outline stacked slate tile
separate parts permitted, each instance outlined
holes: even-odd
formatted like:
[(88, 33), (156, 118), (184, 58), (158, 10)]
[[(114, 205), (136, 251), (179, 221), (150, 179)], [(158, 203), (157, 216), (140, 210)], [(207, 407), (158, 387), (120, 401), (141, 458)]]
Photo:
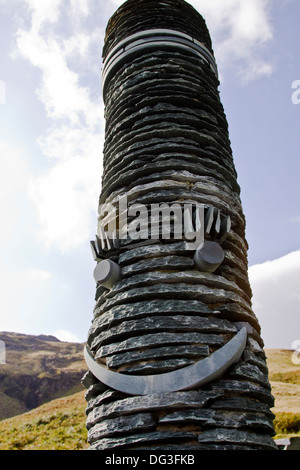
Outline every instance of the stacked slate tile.
[[(221, 377), (195, 389), (143, 395), (129, 395), (104, 384), (89, 371), (82, 380), (86, 387), (88, 440), (93, 450), (119, 449), (232, 450), (274, 450), (273, 401), (259, 323), (252, 309), (247, 257), (248, 246), (245, 237), (245, 221), (224, 111), (218, 92), (219, 81), (209, 33), (204, 20), (196, 10), (183, 0), (128, 0), (116, 12), (108, 23), (104, 48), (103, 92), (106, 126), (98, 232), (93, 247), (96, 261), (111, 260), (120, 268), (120, 277), (109, 287), (97, 282), (95, 309), (87, 343), (95, 361), (110, 370), (128, 376), (162, 374), (189, 366), (209, 356), (227, 343), (245, 326), (247, 331), (247, 344), (239, 361), (231, 366)], [(205, 240), (221, 243), (225, 259), (214, 272), (203, 272), (195, 266), (195, 253), (184, 239), (123, 240), (117, 237), (113, 240), (104, 240), (102, 230), (106, 216), (102, 208), (114, 206), (125, 195), (129, 206), (140, 203), (148, 207), (155, 203), (196, 203), (204, 205), (205, 227)], [(137, 35), (137, 46), (144, 44), (143, 33), (150, 30), (159, 44), (126, 53)], [(168, 44), (170, 29), (183, 44), (191, 43), (191, 50)], [(229, 220), (230, 228), (223, 222)]]

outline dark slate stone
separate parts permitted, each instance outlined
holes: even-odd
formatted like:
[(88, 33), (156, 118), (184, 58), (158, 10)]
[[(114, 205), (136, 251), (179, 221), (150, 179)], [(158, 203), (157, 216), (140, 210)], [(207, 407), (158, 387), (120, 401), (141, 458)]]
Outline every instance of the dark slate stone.
[(142, 432), (149, 431), (155, 429), (155, 421), (149, 413), (140, 413), (135, 415), (115, 418), (105, 420), (97, 424), (91, 428), (88, 433), (88, 442), (91, 444), (97, 440), (112, 436), (117, 436), (121, 434), (125, 434)]
[[(115, 166), (117, 171), (125, 168), (126, 159), (129, 161), (135, 158), (141, 158), (145, 155), (153, 154), (153, 156), (170, 152), (176, 153), (189, 152), (198, 154), (200, 148), (193, 142), (182, 137), (178, 138), (174, 137), (171, 142), (166, 140), (153, 139), (144, 142), (144, 145), (136, 146), (138, 145), (133, 146), (126, 151), (120, 152), (116, 154), (107, 168), (104, 168), (108, 178), (113, 176)], [(223, 161), (223, 165), (229, 172), (232, 170), (227, 163)], [(203, 148), (207, 152), (211, 152), (215, 151), (212, 147)], [(229, 181), (234, 184), (231, 177)], [(194, 163), (196, 163), (196, 159), (194, 157)], [(104, 202), (101, 197), (100, 202)], [(216, 150), (216, 155), (219, 153)], [(106, 186), (106, 181), (103, 182)], [(215, 158), (215, 155), (211, 156)], [(216, 159), (218, 162), (218, 157)]]
[(161, 283), (144, 287), (129, 289), (123, 292), (117, 293), (111, 298), (101, 305), (99, 313), (103, 313), (108, 310), (117, 305), (124, 304), (131, 302), (136, 302), (144, 300), (154, 300), (158, 298), (164, 299), (197, 300), (210, 304), (221, 304), (235, 302), (247, 310), (250, 310), (247, 302), (238, 295), (232, 292), (226, 291), (222, 289), (217, 289), (201, 285), (192, 285), (187, 283), (165, 284)]
[(95, 318), (89, 331), (89, 335), (90, 339), (94, 338), (101, 331), (109, 326), (113, 326), (117, 323), (123, 320), (141, 318), (153, 315), (162, 314), (191, 314), (203, 316), (214, 315), (214, 312), (203, 303), (199, 301), (187, 300), (184, 301), (168, 299), (162, 299), (160, 300), (154, 300), (146, 302), (140, 302), (118, 306), (114, 307), (100, 315), (99, 311), (95, 310)]
[(217, 162), (206, 159), (199, 156), (192, 158), (184, 155), (183, 150), (176, 160), (174, 153), (169, 155), (163, 153), (155, 157), (151, 156), (151, 161), (145, 161), (146, 156), (142, 156), (138, 160), (137, 155), (128, 157), (128, 162), (126, 166), (116, 165), (111, 171), (107, 171), (101, 198), (102, 203), (105, 197), (112, 194), (114, 191), (123, 189), (123, 191), (134, 187), (133, 178), (133, 173), (135, 177), (135, 181), (140, 178), (144, 177), (146, 184), (148, 175), (159, 174), (156, 172), (161, 172), (163, 177), (165, 172), (169, 169), (169, 172), (176, 171), (186, 171), (193, 172), (194, 177), (201, 176), (205, 176), (209, 178), (214, 178), (218, 174), (218, 181), (233, 191), (234, 185), (234, 181), (229, 171), (225, 168), (220, 166)]
[(210, 409), (203, 409), (199, 410), (186, 410), (169, 414), (159, 420), (160, 423), (169, 424), (186, 424), (190, 423), (196, 425), (200, 425), (201, 429), (211, 428), (209, 427), (218, 428), (239, 429), (265, 433), (272, 435), (274, 435), (274, 431), (272, 421), (263, 413), (244, 412), (223, 410), (221, 411), (217, 411)]
[(93, 408), (88, 415), (87, 420), (87, 425), (88, 429), (101, 421), (123, 415), (129, 415), (135, 413), (166, 410), (174, 410), (183, 408), (201, 408), (212, 400), (223, 396), (223, 391), (190, 391), (188, 392), (178, 392), (166, 393), (159, 395), (136, 396), (127, 398)]
[(259, 331), (260, 327), (259, 326), (258, 321), (253, 311), (241, 306), (236, 303), (227, 302), (222, 305), (218, 305), (215, 311), (217, 316), (220, 318), (225, 318), (229, 320), (234, 322), (241, 321), (245, 321), (250, 323), (253, 327)]
[(198, 110), (190, 107), (176, 106), (170, 103), (160, 102), (153, 106), (144, 106), (135, 112), (131, 112), (128, 117), (128, 109), (127, 107), (125, 116), (119, 115), (119, 118), (115, 126), (108, 131), (106, 137), (106, 141), (109, 142), (111, 137), (118, 132), (118, 129), (127, 128), (137, 128), (144, 124), (143, 117), (149, 122), (161, 122), (161, 118), (180, 119), (185, 119), (185, 118), (194, 120), (199, 124), (199, 119), (201, 119), (201, 126), (210, 125), (213, 129), (217, 122), (216, 118), (211, 114), (203, 110)]
[(149, 271), (153, 271), (158, 269), (165, 270), (185, 270), (193, 268), (194, 263), (192, 259), (187, 257), (181, 256), (167, 256), (160, 258), (156, 259), (144, 260), (127, 266), (122, 269), (122, 277), (124, 278), (131, 275), (145, 272)]
[(219, 429), (204, 431), (198, 435), (198, 441), (201, 442), (206, 443), (210, 442), (214, 443), (221, 442), (225, 442), (242, 445), (243, 444), (250, 446), (253, 446), (258, 449), (271, 450), (276, 450), (276, 445), (271, 437), (244, 431), (232, 429), (217, 428)]
[(180, 368), (185, 367), (194, 363), (195, 362), (190, 359), (182, 357), (177, 359), (165, 359), (161, 361), (157, 360), (148, 362), (144, 362), (130, 366), (122, 367), (120, 371), (124, 373), (139, 375), (144, 375), (159, 374), (168, 372), (180, 369)]
[(270, 390), (260, 385), (246, 381), (231, 380), (227, 380), (223, 380), (217, 381), (209, 385), (208, 388), (215, 390), (221, 390), (236, 394), (259, 400), (265, 403), (270, 407), (274, 407), (274, 397), (271, 395)]
[(188, 254), (192, 250), (188, 250), (188, 243), (184, 242), (172, 243), (164, 245), (158, 243), (154, 245), (147, 246), (141, 247), (137, 249), (131, 249), (124, 252), (120, 254), (119, 259), (119, 263), (121, 267), (132, 263), (151, 258), (156, 258), (162, 256), (167, 256), (176, 255), (184, 253)]
[(261, 339), (262, 340), (258, 343), (254, 338), (248, 337), (248, 344), (247, 346), (250, 351), (257, 355), (258, 355), (263, 358), (265, 357), (265, 352), (263, 348), (263, 340)]
[(105, 386), (105, 389), (101, 391), (97, 389), (97, 394), (93, 394), (88, 400), (87, 399), (88, 403), (86, 410), (86, 414), (87, 414), (94, 408), (103, 404), (107, 404), (116, 400), (122, 399), (125, 395), (120, 392), (113, 390), (112, 390)]
[(184, 344), (201, 344), (215, 346), (222, 346), (224, 343), (224, 339), (222, 336), (214, 334), (190, 333), (180, 333), (180, 336), (176, 333), (159, 332), (152, 334), (145, 334), (141, 336), (133, 337), (127, 339), (123, 341), (101, 346), (97, 351), (95, 358), (96, 359), (117, 353), (138, 350), (145, 348), (155, 347), (173, 344), (177, 346)]
[(249, 350), (245, 350), (244, 355), (244, 360), (250, 364), (252, 364), (258, 367), (263, 373), (267, 375), (268, 373), (268, 369), (265, 358), (262, 358), (256, 355), (250, 351)]
[(215, 411), (208, 409), (199, 409), (201, 410), (194, 409), (189, 410), (184, 410), (167, 414), (159, 418), (159, 424), (174, 424), (172, 425), (180, 424), (188, 424), (190, 423), (203, 425), (204, 424), (210, 422), (213, 424), (216, 422), (213, 419), (215, 415)]
[[(85, 394), (85, 398), (87, 402), (88, 402), (104, 392), (104, 391), (108, 389), (108, 387), (104, 384), (98, 381), (98, 382), (93, 385), (89, 386)], [(99, 380), (97, 379), (95, 378), (95, 380)]]
[(209, 355), (209, 346), (190, 345), (186, 345), (182, 346), (178, 345), (174, 346), (168, 346), (142, 350), (144, 349), (139, 349), (136, 351), (131, 351), (127, 353), (122, 353), (113, 355), (106, 358), (106, 363), (109, 368), (117, 367), (123, 364), (127, 364), (126, 365), (140, 361), (151, 360), (165, 359), (174, 357), (178, 356), (197, 359), (197, 360)]
[(173, 441), (178, 441), (178, 443), (182, 443), (184, 441), (192, 441), (197, 439), (194, 433), (178, 431), (167, 431), (165, 432), (156, 432), (140, 434), (135, 434), (121, 437), (109, 438), (104, 438), (90, 447), (89, 450), (104, 450), (114, 448), (125, 448), (132, 445), (136, 445), (140, 443), (163, 442)]
[[(198, 443), (198, 445), (189, 445), (185, 444), (183, 449), (181, 450), (188, 451), (237, 451), (254, 450), (256, 449), (246, 446), (228, 444), (218, 445), (213, 444), (209, 444), (203, 445), (205, 444)], [(165, 451), (166, 450), (170, 450), (178, 452), (179, 448), (177, 443), (177, 445), (165, 445), (157, 446), (155, 445), (146, 447), (142, 446), (137, 447), (131, 446), (130, 450), (150, 450), (154, 451), (161, 450)]]
[[(220, 134), (213, 131), (209, 131), (202, 126), (202, 128), (197, 130), (195, 129), (197, 120), (191, 116), (183, 115), (180, 116), (178, 112), (171, 120), (170, 115), (162, 116), (156, 119), (159, 123), (159, 128), (152, 124), (151, 123), (155, 116), (153, 115), (147, 118), (144, 118), (143, 125), (139, 130), (132, 129), (119, 132), (114, 139), (112, 139), (109, 146), (106, 143), (105, 148), (107, 156), (111, 153), (118, 153), (128, 148), (140, 145), (141, 142), (145, 140), (147, 141), (153, 138), (171, 138), (181, 136), (193, 142), (201, 144), (204, 148), (208, 145), (214, 145), (218, 149), (224, 151), (225, 148), (228, 153), (227, 143), (220, 137)], [(146, 85), (144, 81), (143, 85)]]
[(203, 303), (199, 301), (187, 300), (184, 301), (168, 299), (163, 299), (161, 300), (154, 300), (146, 302), (137, 302), (120, 306), (118, 305), (105, 312), (100, 315), (99, 311), (95, 310), (95, 318), (89, 332), (90, 338), (94, 338), (101, 330), (107, 328), (108, 325), (113, 326), (120, 321), (128, 319), (142, 318), (147, 316), (161, 314), (190, 314), (203, 316), (214, 315), (214, 311), (210, 309)]
[(91, 373), (89, 370), (84, 374), (84, 375), (81, 380), (81, 384), (82, 383), (84, 387), (88, 389), (90, 386), (94, 385), (99, 382), (98, 381)]
[(229, 376), (238, 379), (242, 379), (252, 381), (261, 385), (269, 389), (271, 388), (269, 383), (268, 376), (263, 372), (255, 365), (250, 364), (244, 363), (239, 363), (231, 367), (229, 372)]
[(116, 283), (107, 295), (107, 298), (111, 298), (117, 293), (126, 290), (138, 287), (150, 286), (159, 283), (180, 283), (184, 282), (187, 284), (193, 284), (210, 287), (218, 289), (223, 289), (230, 292), (236, 293), (242, 298), (244, 294), (235, 283), (229, 282), (226, 278), (211, 273), (185, 270), (187, 271), (171, 272), (146, 272), (142, 274), (134, 275), (127, 279), (124, 279)]
[(108, 342), (114, 342), (119, 340), (125, 336), (136, 336), (138, 333), (142, 335), (146, 333), (179, 331), (180, 332), (190, 332), (217, 333), (236, 333), (237, 330), (235, 326), (225, 321), (211, 318), (189, 316), (179, 315), (174, 316), (155, 316), (138, 320), (130, 320), (124, 321), (118, 325), (107, 330), (102, 331), (93, 341), (91, 346), (94, 349)]
[(276, 416), (270, 411), (269, 407), (266, 403), (260, 402), (256, 400), (242, 397), (228, 397), (224, 400), (222, 399), (216, 400), (211, 404), (211, 408), (214, 409), (234, 411), (238, 411), (247, 412), (245, 411), (256, 413), (262, 413), (268, 416), (272, 421)]

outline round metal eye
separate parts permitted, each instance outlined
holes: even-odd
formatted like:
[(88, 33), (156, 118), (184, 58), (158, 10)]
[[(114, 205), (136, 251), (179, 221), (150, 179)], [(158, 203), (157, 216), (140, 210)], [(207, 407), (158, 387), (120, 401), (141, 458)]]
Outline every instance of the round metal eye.
[(113, 261), (107, 259), (98, 263), (94, 271), (94, 278), (97, 283), (109, 289), (111, 289), (115, 283), (121, 280), (121, 269), (119, 265)]
[(200, 271), (212, 273), (219, 267), (224, 260), (225, 255), (223, 250), (221, 246), (217, 242), (205, 241), (202, 245), (196, 252), (194, 256), (194, 262), (198, 270)]

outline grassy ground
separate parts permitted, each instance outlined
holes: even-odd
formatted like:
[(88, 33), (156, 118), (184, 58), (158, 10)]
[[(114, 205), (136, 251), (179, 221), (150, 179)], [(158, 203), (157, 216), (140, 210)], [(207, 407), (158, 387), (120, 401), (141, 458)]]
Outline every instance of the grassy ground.
[(81, 450), (87, 448), (87, 434), (85, 426), (85, 410), (86, 404), (83, 391), (69, 397), (55, 400), (25, 414), (4, 420), (0, 424), (0, 450)]
[(273, 411), (276, 416), (274, 423), (276, 433), (276, 439), (287, 437), (300, 437), (300, 365), (293, 364), (292, 357), (292, 351), (288, 350), (283, 350), (271, 349), (266, 351), (269, 370), (269, 377), (272, 387), (272, 392), (275, 398), (275, 407)]

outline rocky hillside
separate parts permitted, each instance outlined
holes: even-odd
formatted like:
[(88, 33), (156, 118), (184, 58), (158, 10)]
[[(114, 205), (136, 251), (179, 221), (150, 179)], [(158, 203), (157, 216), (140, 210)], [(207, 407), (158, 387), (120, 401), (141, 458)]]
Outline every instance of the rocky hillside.
[(36, 336), (3, 332), (0, 335), (0, 340), (5, 342), (6, 350), (6, 364), (0, 364), (0, 420), (24, 413), (37, 407), (53, 399), (70, 395), (82, 390), (81, 379), (86, 370), (83, 354), (83, 344), (61, 342), (56, 337), (44, 335)]

